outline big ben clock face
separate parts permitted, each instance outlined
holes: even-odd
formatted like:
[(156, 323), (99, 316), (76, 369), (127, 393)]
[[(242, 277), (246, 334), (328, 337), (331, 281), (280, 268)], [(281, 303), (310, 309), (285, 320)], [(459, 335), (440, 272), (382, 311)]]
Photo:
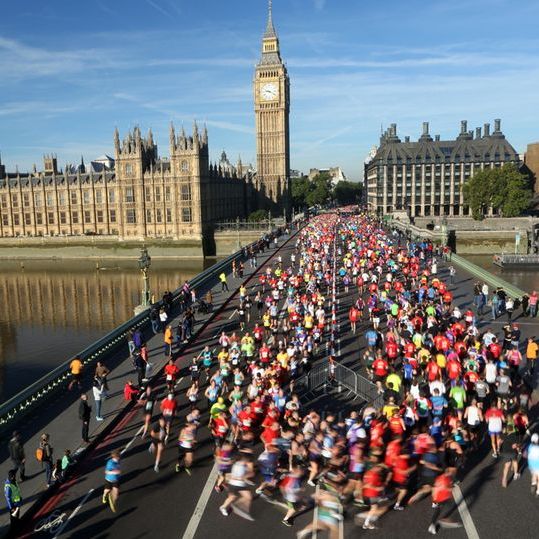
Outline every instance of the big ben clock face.
[(278, 99), (279, 95), (279, 88), (277, 83), (266, 83), (261, 86), (260, 91), (260, 95), (263, 101), (272, 101)]

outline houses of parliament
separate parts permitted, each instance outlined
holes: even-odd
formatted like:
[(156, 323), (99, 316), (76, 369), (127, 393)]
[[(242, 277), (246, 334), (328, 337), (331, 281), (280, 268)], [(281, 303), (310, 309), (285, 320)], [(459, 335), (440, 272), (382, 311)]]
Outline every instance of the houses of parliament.
[(0, 163), (0, 237), (104, 235), (124, 240), (143, 240), (151, 238), (202, 240), (216, 221), (243, 218), (256, 209), (266, 209), (279, 216), (289, 207), (289, 77), (281, 57), (278, 37), (274, 27), (270, 0), (267, 24), (263, 37), (261, 57), (256, 67), (253, 81), (257, 153), (257, 171), (251, 171), (240, 162), (233, 166), (224, 155), (217, 164), (210, 163), (208, 131), (195, 123), (190, 133), (177, 132), (171, 123), (169, 135), (169, 158), (160, 158), (151, 130), (144, 136), (138, 127), (121, 137), (117, 129), (114, 133), (114, 159), (105, 156), (86, 166), (82, 163), (76, 167), (66, 166), (63, 171), (59, 171), (56, 155), (44, 156), (44, 170), (27, 173), (10, 172)]

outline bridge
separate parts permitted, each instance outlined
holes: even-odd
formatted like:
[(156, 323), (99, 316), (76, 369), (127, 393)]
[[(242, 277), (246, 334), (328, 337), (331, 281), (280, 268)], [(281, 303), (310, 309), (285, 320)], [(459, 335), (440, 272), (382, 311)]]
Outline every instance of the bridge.
[[(233, 517), (225, 518), (217, 510), (224, 496), (213, 491), (216, 476), (211, 438), (206, 428), (202, 426), (192, 475), (175, 473), (176, 451), (173, 436), (165, 450), (160, 473), (153, 472), (153, 457), (148, 455), (148, 440), (141, 440), (142, 412), (138, 405), (125, 403), (122, 390), (126, 380), (135, 378), (125, 339), (130, 329), (141, 328), (147, 339), (157, 387), (163, 385), (161, 370), (166, 361), (161, 334), (152, 335), (148, 313), (143, 313), (124, 324), (80, 354), (85, 366), (84, 390), (90, 391), (92, 374), (96, 361), (104, 361), (111, 370), (109, 396), (104, 405), (104, 422), (91, 421), (91, 443), (80, 443), (80, 422), (77, 415), (79, 392), (66, 390), (69, 377), (66, 363), (0, 407), (0, 426), (5, 442), (13, 429), (21, 432), (26, 450), (28, 480), (21, 484), (23, 499), (24, 527), (19, 536), (57, 537), (190, 538), (231, 537), (291, 537), (313, 518), (312, 510), (298, 516), (292, 529), (284, 528), (280, 521), (286, 510), (279, 500), (259, 498), (253, 504), (254, 523)], [(316, 407), (322, 414), (335, 413), (343, 418), (348, 410), (359, 409), (377, 399), (377, 394), (357, 361), (365, 346), (364, 332), (368, 323), (361, 322), (357, 335), (350, 333), (347, 315), (354, 296), (339, 285), (328, 298), (328, 308), (334, 315), (332, 327), (325, 334), (323, 347), (311, 372), (298, 380), (296, 389), (306, 405)], [(503, 490), (499, 487), (501, 464), (479, 451), (463, 482), (456, 488), (454, 512), (463, 522), (464, 528), (442, 532), (457, 538), (531, 536), (537, 524), (535, 501), (530, 498), (527, 477)], [(215, 300), (212, 313), (197, 316), (196, 333), (188, 343), (182, 343), (174, 349), (174, 359), (182, 371), (176, 386), (182, 418), (189, 406), (185, 393), (189, 385), (188, 362), (207, 345), (214, 347), (221, 332), (238, 328), (237, 297), (242, 283), (253, 296), (260, 287), (258, 276), (280, 256), (286, 266), (294, 249), (296, 229), (289, 235), (280, 235), (270, 248), (259, 254), (257, 268), (246, 267), (244, 278), (232, 277), (231, 263), (242, 259), (244, 253), (238, 252), (197, 276), (191, 283), (200, 295), (212, 288)], [(355, 537), (363, 533), (387, 537), (425, 536), (430, 514), (425, 502), (409, 508), (403, 513), (385, 515), (382, 529), (365, 532), (354, 526), (353, 519), (346, 517), (340, 531), (340, 537)], [(79, 460), (67, 481), (46, 491), (43, 471), (32, 455), (43, 431), (49, 433), (57, 458), (69, 447)], [(111, 513), (101, 503), (104, 464), (112, 449), (122, 453), (121, 505), (118, 514)], [(458, 269), (453, 290), (455, 303), (463, 309), (470, 306), (475, 275), (464, 269)], [(537, 335), (537, 320), (521, 319), (523, 336)], [(489, 321), (486, 316), (478, 323), (481, 330), (491, 326), (498, 334), (505, 321)], [(217, 277), (223, 270), (228, 276), (230, 293), (222, 292)], [(5, 476), (11, 466), (3, 443), (1, 458), (1, 473)], [(338, 364), (334, 377), (330, 380), (327, 355), (334, 353)], [(179, 289), (174, 295), (174, 326), (181, 310)], [(439, 275), (447, 277), (448, 263), (440, 263)], [(5, 509), (0, 516), (6, 532), (9, 519)], [(202, 405), (203, 425), (207, 422), (207, 407)], [(246, 326), (252, 330), (254, 320)]]

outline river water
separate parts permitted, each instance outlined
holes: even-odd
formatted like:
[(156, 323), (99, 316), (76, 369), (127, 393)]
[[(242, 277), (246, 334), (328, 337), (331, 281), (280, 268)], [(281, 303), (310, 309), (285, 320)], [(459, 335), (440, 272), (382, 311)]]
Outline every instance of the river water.
[[(20, 262), (1, 261), (0, 266), (1, 277), (0, 282), (0, 402), (3, 402), (131, 317), (135, 305), (139, 304), (142, 285), (141, 275), (137, 267), (137, 261), (109, 261), (106, 268), (97, 271), (94, 261), (25, 261), (22, 267)], [(159, 298), (165, 290), (173, 290), (213, 263), (200, 260), (186, 261), (153, 260), (150, 275), (150, 290)]]
[(512, 268), (508, 269), (504, 269), (492, 263), (493, 257), (490, 255), (464, 255), (466, 259), (487, 270), (497, 276), (525, 291), (530, 292), (534, 290), (539, 290), (539, 268), (529, 267), (522, 269)]

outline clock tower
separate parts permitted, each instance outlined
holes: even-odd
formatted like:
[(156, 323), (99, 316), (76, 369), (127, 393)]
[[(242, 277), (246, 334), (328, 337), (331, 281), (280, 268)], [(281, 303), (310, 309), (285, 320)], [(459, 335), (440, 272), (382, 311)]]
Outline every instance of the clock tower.
[(280, 56), (279, 41), (272, 20), (272, 0), (269, 0), (268, 19), (262, 42), (262, 56), (256, 67), (254, 81), (254, 92), (257, 145), (257, 176), (256, 185), (259, 195), (259, 205), (272, 211), (274, 215), (289, 211), (290, 197), (289, 175), (290, 165), (289, 136), (289, 118), (290, 93), (288, 72)]

